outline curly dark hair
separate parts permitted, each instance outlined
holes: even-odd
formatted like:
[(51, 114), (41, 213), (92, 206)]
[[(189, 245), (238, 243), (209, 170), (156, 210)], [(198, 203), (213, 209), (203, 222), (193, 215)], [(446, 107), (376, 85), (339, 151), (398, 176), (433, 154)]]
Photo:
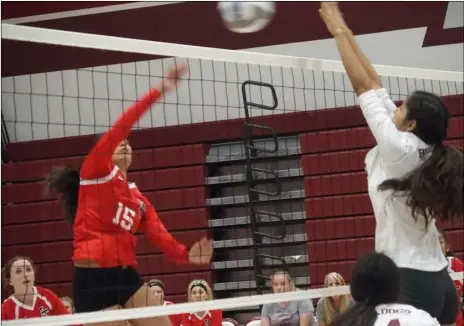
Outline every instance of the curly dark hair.
[(46, 181), (49, 192), (53, 192), (59, 194), (64, 204), (64, 208), (65, 218), (70, 224), (74, 224), (75, 217), (77, 210), (79, 190), (80, 178), (79, 170), (68, 166), (59, 166), (52, 169), (51, 173), (47, 176)]

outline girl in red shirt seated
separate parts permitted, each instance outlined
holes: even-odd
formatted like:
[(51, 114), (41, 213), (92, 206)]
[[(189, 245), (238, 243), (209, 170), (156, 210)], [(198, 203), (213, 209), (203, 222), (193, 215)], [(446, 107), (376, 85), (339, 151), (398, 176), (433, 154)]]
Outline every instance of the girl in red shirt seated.
[[(153, 293), (163, 304), (164, 305), (170, 305), (174, 304), (173, 302), (165, 300), (164, 285), (164, 284), (161, 280), (155, 279), (153, 279), (148, 282), (148, 285), (150, 289)], [(170, 315), (169, 317), (173, 326), (180, 326), (181, 324), (181, 315)]]
[[(182, 314), (182, 326), (222, 326), (222, 310), (213, 310), (211, 311), (207, 311), (192, 313), (188, 313)], [(213, 300), (213, 296), (212, 291), (210, 287), (206, 281), (202, 280), (194, 280), (189, 284), (188, 289), (188, 296), (189, 302), (196, 302), (200, 301)]]
[[(209, 264), (212, 256), (212, 241), (203, 238), (189, 249), (176, 241), (166, 229), (157, 214), (155, 209), (134, 183), (128, 182), (127, 173), (132, 161), (132, 149), (127, 140), (132, 128), (150, 107), (167, 93), (175, 89), (180, 79), (188, 70), (186, 65), (178, 65), (170, 68), (158, 87), (152, 89), (124, 112), (107, 133), (103, 135), (85, 158), (79, 171), (66, 167), (55, 169), (48, 178), (49, 189), (60, 194), (65, 204), (65, 216), (73, 225), (74, 238), (73, 243), (73, 260), (75, 268), (73, 280), (73, 292), (75, 308), (77, 313), (153, 306), (162, 304), (141, 278), (136, 269), (136, 232), (141, 228), (150, 242), (161, 249), (170, 259), (178, 263)], [(171, 326), (168, 316), (128, 320), (133, 326)], [(127, 321), (102, 323), (106, 326), (127, 326)], [(96, 323), (91, 326), (101, 325)]]
[(3, 270), (3, 282), (5, 286), (10, 286), (13, 290), (13, 294), (2, 303), (2, 320), (11, 320), (41, 317), (45, 316), (60, 315), (68, 314), (68, 310), (56, 294), (45, 288), (34, 286), (35, 282), (35, 269), (33, 261), (28, 257), (23, 257), (17, 256), (10, 259), (6, 264)]
[[(448, 272), (452, 273), (453, 272), (464, 272), (464, 263), (458, 258), (453, 256), (453, 254), (450, 248), (444, 230), (439, 230), (440, 235), (439, 239), (440, 243), (443, 253), (447, 258), (449, 262), (448, 268)], [(463, 309), (462, 305), (463, 299), (463, 291), (464, 293), (463, 284), (463, 280), (455, 280), (454, 282), (456, 287), (457, 293), (459, 300), (459, 305), (458, 314), (455, 326), (464, 326)]]

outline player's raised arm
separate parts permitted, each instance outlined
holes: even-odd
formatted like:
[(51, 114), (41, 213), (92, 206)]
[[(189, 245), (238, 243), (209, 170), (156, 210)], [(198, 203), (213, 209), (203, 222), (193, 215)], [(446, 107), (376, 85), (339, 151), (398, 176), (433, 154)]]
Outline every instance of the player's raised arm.
[[(389, 98), (385, 90), (379, 90), (378, 78), (377, 74), (371, 64), (366, 62), (367, 70), (358, 56), (358, 53), (361, 56), (362, 51), (356, 43), (339, 10), (336, 2), (322, 2), (320, 12), (321, 17), (336, 40), (342, 61), (353, 88), (358, 96), (358, 100), (364, 116), (369, 127), (376, 140), (382, 154), (391, 161), (395, 161), (403, 156), (407, 146), (407, 143), (402, 132), (397, 129), (391, 118), (391, 114), (384, 103), (387, 102), (390, 106), (395, 105)], [(371, 76), (369, 76), (368, 70), (371, 71)]]
[(359, 61), (364, 69), (368, 75), (375, 90), (376, 88), (377, 95), (382, 101), (390, 117), (392, 117), (397, 107), (395, 103), (391, 99), (387, 91), (382, 84), (381, 78), (372, 64), (361, 48), (355, 36), (352, 31), (344, 20), (344, 26), (341, 27), (345, 30), (345, 36)]
[(368, 58), (362, 50), (354, 35), (352, 31), (344, 20), (344, 26), (341, 27), (344, 29), (344, 34), (356, 56), (366, 72), (374, 86), (378, 87), (382, 87), (382, 82), (380, 77), (377, 72)]
[(329, 31), (334, 37), (344, 66), (353, 88), (358, 96), (369, 90), (379, 88), (375, 81), (370, 78), (362, 63), (359, 59), (353, 47), (350, 42), (349, 31), (338, 8), (337, 2), (322, 2), (321, 4), (320, 15), (327, 27)]
[(187, 72), (187, 65), (177, 65), (169, 69), (168, 73), (163, 77), (163, 81), (157, 87), (153, 88), (128, 108), (122, 114), (108, 132), (103, 135), (84, 160), (80, 173), (82, 179), (94, 179), (104, 177), (111, 173), (111, 165), (110, 167), (111, 158), (117, 146), (128, 137), (134, 124), (146, 113), (153, 103), (154, 103), (164, 95), (164, 93), (168, 92), (175, 88), (181, 76)]
[(140, 227), (145, 230), (144, 231), (148, 240), (155, 246), (161, 249), (168, 258), (178, 263), (188, 263), (188, 250), (185, 246), (177, 242), (167, 230), (160, 219), (155, 209), (147, 199), (143, 197), (145, 208), (144, 218), (141, 221)]

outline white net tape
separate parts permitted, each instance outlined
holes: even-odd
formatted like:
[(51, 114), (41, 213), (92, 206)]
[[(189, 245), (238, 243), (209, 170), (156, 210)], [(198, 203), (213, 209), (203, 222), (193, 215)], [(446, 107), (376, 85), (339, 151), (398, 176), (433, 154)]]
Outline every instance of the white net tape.
[[(242, 51), (220, 49), (150, 41), (91, 34), (54, 30), (6, 24), (2, 24), (2, 38), (11, 40), (32, 42), (97, 49), (134, 53), (181, 57), (186, 58), (209, 60), (220, 60), (224, 62), (243, 63), (247, 64), (264, 65), (287, 68), (306, 69), (334, 72), (344, 72), (345, 70), (341, 61), (326, 60), (280, 55), (266, 54)], [(432, 80), (440, 80), (462, 82), (464, 78), (463, 72), (456, 72), (378, 65), (374, 65), (379, 75)]]
[[(165, 306), (127, 309), (87, 313), (83, 313), (76, 315), (68, 315), (28, 319), (2, 322), (2, 325), (11, 326), (25, 326), (29, 325), (42, 326), (60, 326), (78, 324), (94, 323), (115, 321), (174, 315), (182, 313), (191, 313), (199, 311), (208, 311), (217, 309), (226, 310), (273, 303), (297, 301), (347, 294), (349, 293), (349, 286), (327, 288), (274, 294), (258, 295), (227, 299), (223, 299), (191, 303), (185, 303)], [(464, 272), (450, 274), (453, 280), (464, 280)]]

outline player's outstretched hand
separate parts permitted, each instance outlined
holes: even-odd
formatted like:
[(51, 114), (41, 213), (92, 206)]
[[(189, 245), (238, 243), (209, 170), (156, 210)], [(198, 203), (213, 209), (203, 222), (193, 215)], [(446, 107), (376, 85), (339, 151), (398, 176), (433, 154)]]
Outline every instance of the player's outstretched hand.
[(188, 66), (185, 64), (176, 64), (168, 69), (167, 73), (165, 75), (162, 80), (162, 82), (158, 90), (162, 93), (166, 93), (171, 91), (175, 89), (180, 80), (180, 78), (186, 74), (187, 74), (188, 70)]
[(348, 29), (348, 28), (339, 9), (337, 2), (321, 2), (321, 7), (319, 10), (320, 15), (322, 19), (326, 25), (330, 33), (334, 36), (343, 31)]
[(194, 244), (191, 248), (188, 254), (189, 258), (189, 262), (192, 264), (199, 265), (210, 264), (213, 252), (213, 241), (203, 238)]

